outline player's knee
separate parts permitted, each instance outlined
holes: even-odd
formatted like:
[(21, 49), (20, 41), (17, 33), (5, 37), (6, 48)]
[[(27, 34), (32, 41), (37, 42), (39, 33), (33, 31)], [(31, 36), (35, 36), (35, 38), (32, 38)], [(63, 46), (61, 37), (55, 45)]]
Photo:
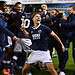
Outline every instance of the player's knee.
[(55, 69), (54, 68), (50, 68), (49, 71), (51, 75), (57, 75), (57, 73)]
[(22, 70), (22, 75), (26, 75), (27, 71), (26, 67), (25, 69), (24, 67)]
[(50, 72), (55, 72), (55, 70), (54, 66), (50, 66), (52, 67), (48, 67)]
[(22, 73), (26, 73), (28, 71), (28, 67), (27, 69), (26, 67), (22, 69)]
[(53, 68), (48, 69), (51, 71), (49, 72), (55, 72), (55, 69)]
[(27, 73), (29, 71), (30, 67), (31, 66), (25, 65), (22, 70), (22, 73)]

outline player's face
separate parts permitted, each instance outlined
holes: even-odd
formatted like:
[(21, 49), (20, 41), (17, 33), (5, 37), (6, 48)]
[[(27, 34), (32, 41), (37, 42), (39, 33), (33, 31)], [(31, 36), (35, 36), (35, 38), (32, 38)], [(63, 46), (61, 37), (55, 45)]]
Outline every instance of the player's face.
[(68, 10), (68, 11), (70, 14), (73, 13), (73, 10), (71, 6)]
[(3, 11), (9, 14), (10, 12), (10, 7), (8, 6), (4, 6), (5, 11)]
[(72, 13), (75, 14), (75, 8), (72, 8)]
[(15, 8), (17, 10), (15, 11), (21, 12), (22, 10), (22, 4), (17, 4)]
[(52, 16), (56, 16), (57, 12), (54, 10), (52, 10), (51, 13)]
[(47, 5), (41, 5), (41, 7), (43, 10), (47, 10), (47, 8), (48, 10)]
[(37, 25), (40, 24), (41, 20), (41, 16), (39, 14), (35, 14), (34, 18), (33, 16), (33, 21), (34, 25), (37, 24)]

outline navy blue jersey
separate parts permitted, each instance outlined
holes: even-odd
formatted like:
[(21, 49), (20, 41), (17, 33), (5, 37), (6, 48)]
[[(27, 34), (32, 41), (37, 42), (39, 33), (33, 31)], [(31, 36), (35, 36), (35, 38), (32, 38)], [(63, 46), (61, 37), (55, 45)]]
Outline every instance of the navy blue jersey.
[[(12, 32), (18, 37), (23, 38), (25, 37), (24, 33), (22, 32), (20, 28), (21, 28), (21, 25), (28, 25), (30, 23), (28, 23), (30, 20), (29, 14), (28, 14), (21, 12), (13, 12), (10, 14), (10, 18), (9, 23), (10, 27), (9, 27)], [(28, 15), (28, 16), (27, 17), (27, 15)]]
[(41, 50), (45, 51), (48, 50), (48, 41), (50, 34), (52, 31), (51, 29), (44, 25), (40, 25), (37, 29), (35, 29), (32, 27), (29, 29), (31, 34), (32, 45), (32, 49), (35, 50)]

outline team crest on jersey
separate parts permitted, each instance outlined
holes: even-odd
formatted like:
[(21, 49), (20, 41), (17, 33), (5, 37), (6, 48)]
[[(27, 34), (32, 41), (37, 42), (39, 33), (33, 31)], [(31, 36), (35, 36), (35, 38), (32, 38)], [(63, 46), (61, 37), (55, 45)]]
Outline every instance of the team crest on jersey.
[(38, 33), (41, 33), (42, 31), (43, 30), (38, 30)]
[(34, 31), (31, 31), (31, 35), (33, 32)]

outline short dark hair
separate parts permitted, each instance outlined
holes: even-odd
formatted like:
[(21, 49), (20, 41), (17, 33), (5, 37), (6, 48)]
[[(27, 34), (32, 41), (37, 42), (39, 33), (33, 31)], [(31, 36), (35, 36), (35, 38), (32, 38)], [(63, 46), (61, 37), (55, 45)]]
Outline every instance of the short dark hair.
[(6, 2), (4, 1), (0, 1), (0, 6), (2, 6), (6, 4)]
[(52, 9), (54, 10), (59, 13), (59, 10), (57, 9)]
[(23, 4), (20, 2), (16, 2), (15, 5), (16, 6), (19, 4)]
[(4, 6), (6, 5), (6, 1), (0, 1), (0, 10), (4, 11)]
[(73, 8), (71, 9), (75, 10), (75, 6), (69, 6), (69, 8)]
[(0, 5), (1, 4), (7, 3), (4, 1), (0, 1)]

